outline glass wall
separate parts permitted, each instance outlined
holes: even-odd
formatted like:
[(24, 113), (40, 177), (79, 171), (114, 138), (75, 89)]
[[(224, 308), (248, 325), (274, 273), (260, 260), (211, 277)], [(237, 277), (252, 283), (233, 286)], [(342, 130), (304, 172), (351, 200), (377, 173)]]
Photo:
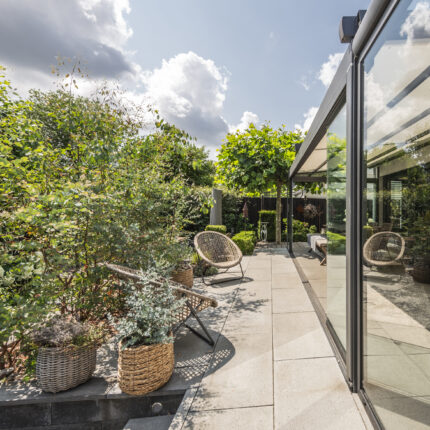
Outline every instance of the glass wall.
[(346, 348), (346, 106), (344, 106), (329, 127), (327, 134), (327, 248), (327, 316), (344, 348)]
[(430, 116), (430, 0), (410, 1), (402, 0), (397, 7), (364, 60), (364, 81), (363, 156), (366, 173), (363, 203), (363, 284), (364, 338), (363, 385), (379, 418), (387, 429), (430, 429)]

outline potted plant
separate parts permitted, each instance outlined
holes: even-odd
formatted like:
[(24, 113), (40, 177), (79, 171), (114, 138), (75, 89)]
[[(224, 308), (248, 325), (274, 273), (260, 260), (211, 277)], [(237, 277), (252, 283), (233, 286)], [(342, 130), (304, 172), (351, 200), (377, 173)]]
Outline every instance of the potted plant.
[(119, 386), (124, 393), (135, 395), (142, 395), (157, 389), (165, 384), (171, 377), (174, 366), (173, 338), (171, 331), (174, 320), (174, 316), (183, 304), (175, 295), (166, 279), (157, 280), (157, 274), (148, 272), (141, 272), (142, 282), (127, 285), (126, 312), (119, 320), (113, 321), (120, 340), (119, 345), (118, 378)]
[(43, 391), (54, 393), (70, 389), (79, 385), (91, 378), (96, 366), (96, 353), (98, 344), (102, 338), (100, 330), (88, 325), (79, 322), (70, 317), (54, 316), (32, 333), (32, 340), (39, 348), (36, 363), (36, 375), (38, 383)]
[(179, 241), (170, 245), (165, 252), (165, 259), (170, 265), (171, 274), (170, 275), (172, 280), (181, 284), (188, 289), (193, 288), (193, 269), (190, 263), (190, 260), (192, 256), (192, 250), (185, 241), (185, 238)]

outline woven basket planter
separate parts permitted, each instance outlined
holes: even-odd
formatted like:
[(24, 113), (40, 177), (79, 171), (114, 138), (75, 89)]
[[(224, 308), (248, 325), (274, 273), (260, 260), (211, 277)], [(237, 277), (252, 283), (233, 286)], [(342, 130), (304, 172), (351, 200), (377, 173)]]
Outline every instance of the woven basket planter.
[(191, 289), (193, 286), (193, 269), (191, 265), (187, 263), (187, 265), (176, 270), (172, 272), (171, 279), (176, 282), (181, 284), (187, 288), (187, 289)]
[(90, 379), (95, 370), (96, 362), (97, 345), (94, 343), (77, 347), (39, 347), (36, 365), (36, 375), (38, 383), (43, 391), (54, 393), (67, 390), (77, 386), (85, 382)]
[(174, 366), (174, 354), (173, 343), (166, 344), (144, 345), (122, 349), (121, 343), (119, 347), (118, 378), (119, 386), (123, 392), (133, 395), (143, 395), (159, 388), (168, 382), (173, 372)]

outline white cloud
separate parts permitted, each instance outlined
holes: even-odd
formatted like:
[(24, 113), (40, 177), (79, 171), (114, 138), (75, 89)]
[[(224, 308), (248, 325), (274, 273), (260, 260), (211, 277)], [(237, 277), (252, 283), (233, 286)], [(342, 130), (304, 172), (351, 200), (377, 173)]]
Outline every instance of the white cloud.
[(243, 131), (248, 128), (251, 123), (255, 125), (257, 125), (259, 121), (259, 119), (258, 115), (252, 112), (246, 111), (245, 111), (242, 116), (239, 123), (236, 125), (230, 125), (229, 128), (229, 132), (233, 133), (237, 131)]
[(329, 55), (328, 61), (323, 63), (317, 76), (320, 81), (322, 82), (325, 87), (329, 86), (345, 53), (336, 53)]
[(61, 3), (56, 0), (41, 0), (36, 2), (32, 0), (2, 0), (0, 7), (0, 63), (8, 65), (13, 65), (15, 69), (24, 68), (48, 73), (51, 65), (56, 65), (56, 56), (84, 59), (86, 63), (87, 72), (93, 77), (115, 77), (136, 74), (136, 66), (128, 59), (124, 46), (133, 31), (127, 26), (124, 15), (130, 11), (128, 0), (69, 0)]
[(269, 39), (274, 40), (276, 37), (275, 32), (271, 31), (269, 34)]
[(418, 2), (413, 10), (402, 25), (400, 35), (402, 36), (406, 35), (408, 40), (409, 41), (415, 38), (422, 38), (430, 36), (430, 6), (428, 2)]
[(303, 114), (304, 118), (304, 122), (303, 125), (297, 124), (295, 124), (294, 128), (300, 130), (303, 132), (308, 131), (318, 111), (318, 107), (311, 107), (307, 112)]
[[(207, 145), (212, 155), (232, 126), (223, 117), (224, 104), (228, 87), (229, 72), (224, 68), (218, 66), (210, 59), (205, 59), (193, 52), (181, 53), (162, 61), (160, 67), (152, 70), (144, 70), (132, 60), (131, 53), (127, 51), (127, 42), (133, 33), (127, 21), (127, 16), (131, 12), (129, 0), (69, 0), (60, 2), (56, 0), (2, 0), (0, 4), (0, 63), (8, 68), (8, 76), (21, 93), (31, 88), (52, 89), (51, 65), (56, 65), (56, 56), (81, 59), (90, 78), (78, 80), (79, 94), (89, 95), (101, 81), (106, 80), (108, 85), (114, 85), (117, 79), (126, 99), (141, 105), (151, 104), (158, 109), (163, 117), (199, 139), (197, 143)], [(249, 121), (258, 121), (257, 115), (246, 111), (237, 127), (245, 127)]]

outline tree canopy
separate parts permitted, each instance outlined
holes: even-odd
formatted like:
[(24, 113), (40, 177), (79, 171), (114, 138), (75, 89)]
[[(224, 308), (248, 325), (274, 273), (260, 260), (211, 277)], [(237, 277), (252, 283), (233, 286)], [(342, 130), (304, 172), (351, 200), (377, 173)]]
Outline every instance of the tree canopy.
[(231, 188), (249, 192), (261, 192), (276, 189), (277, 193), (277, 218), (276, 239), (279, 244), (281, 240), (281, 197), (282, 187), (287, 185), (289, 170), (296, 156), (296, 144), (302, 143), (303, 139), (301, 132), (297, 131), (287, 131), (284, 126), (274, 130), (269, 123), (265, 123), (260, 129), (251, 124), (244, 132), (239, 131), (227, 135), (218, 156), (217, 169), (217, 181)]

